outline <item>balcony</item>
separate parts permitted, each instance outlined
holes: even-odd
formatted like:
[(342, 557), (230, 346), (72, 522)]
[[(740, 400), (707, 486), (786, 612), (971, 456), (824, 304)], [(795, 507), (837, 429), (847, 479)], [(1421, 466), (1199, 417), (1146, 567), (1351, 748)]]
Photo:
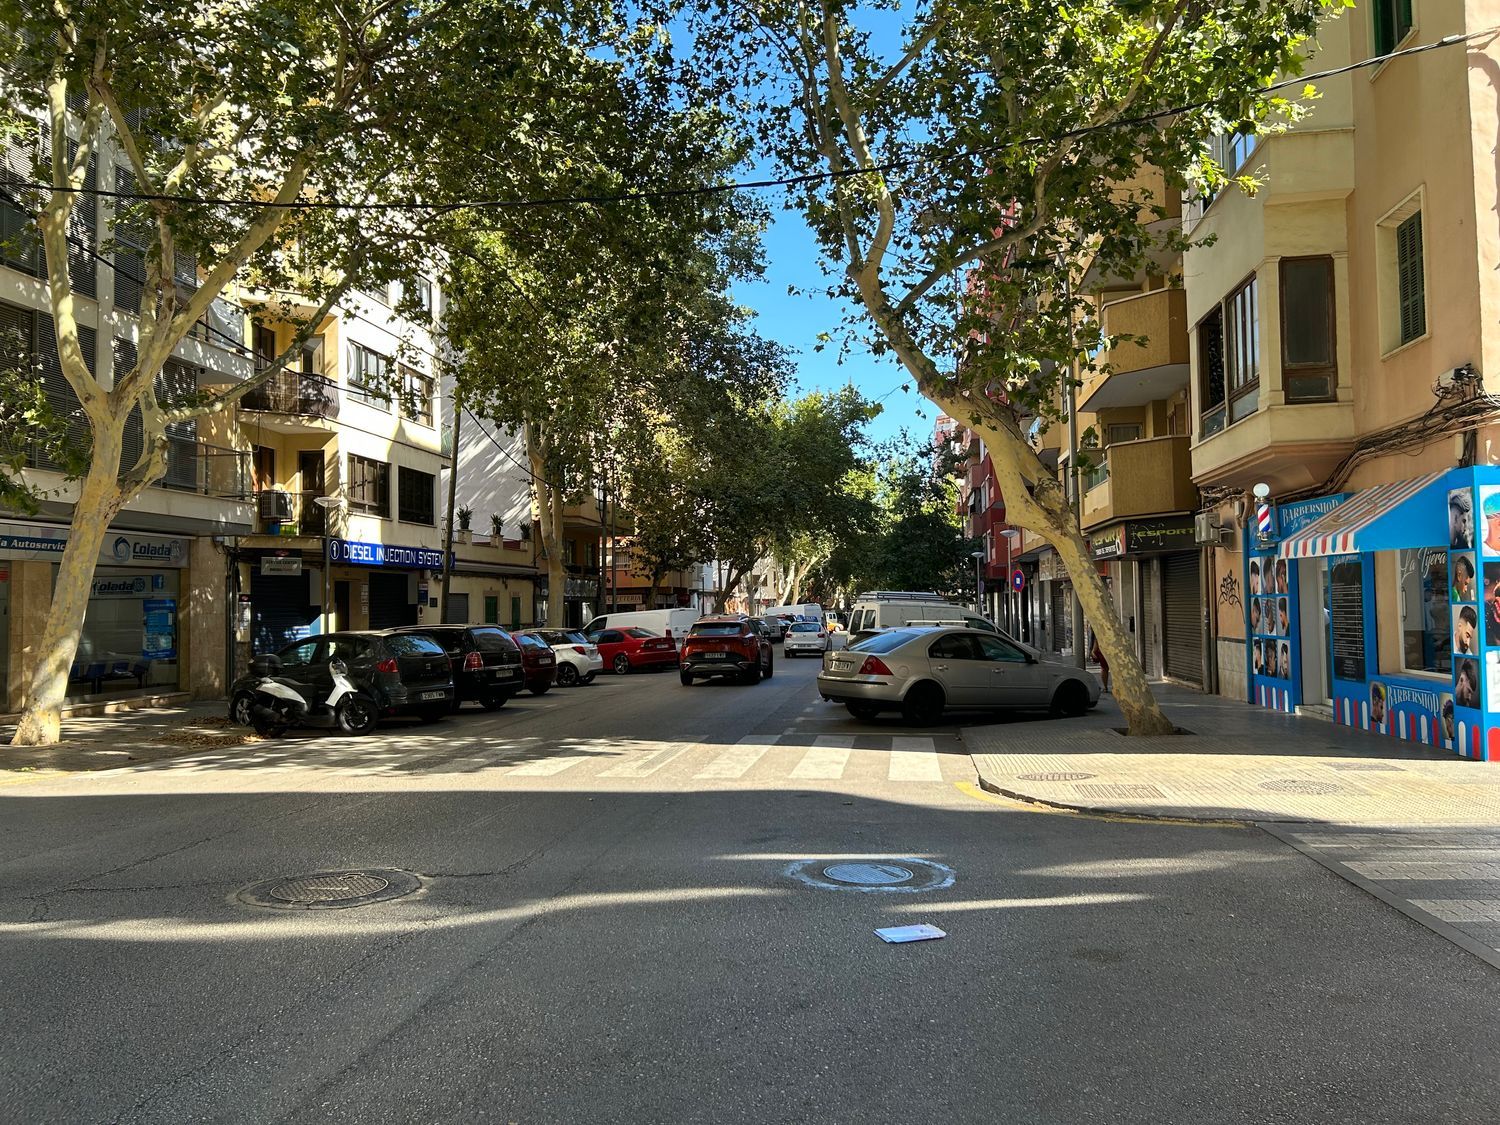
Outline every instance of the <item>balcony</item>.
[(246, 393), (239, 401), (239, 409), (242, 420), (248, 415), (256, 426), (287, 434), (319, 433), (328, 431), (339, 414), (339, 397), (337, 384), (325, 376), (309, 372), (279, 371), (263, 384)]
[(254, 494), (255, 508), (255, 525), (259, 534), (287, 537), (320, 536), (337, 529), (331, 528), (327, 511), (314, 501), (326, 494), (322, 492), (300, 492), (276, 489), (258, 491)]
[(1113, 444), (1102, 451), (1103, 463), (1088, 479), (1089, 486), (1082, 499), (1081, 524), (1085, 531), (1121, 519), (1195, 510), (1198, 496), (1191, 480), (1191, 457), (1188, 437), (1184, 435), (1154, 438)]
[(1160, 289), (1104, 304), (1100, 314), (1105, 334), (1144, 337), (1144, 341), (1122, 341), (1109, 350), (1105, 358), (1111, 370), (1086, 379), (1080, 395), (1078, 410), (1092, 413), (1107, 409), (1139, 406), (1168, 398), (1188, 385), (1189, 371), (1186, 295), (1183, 289)]

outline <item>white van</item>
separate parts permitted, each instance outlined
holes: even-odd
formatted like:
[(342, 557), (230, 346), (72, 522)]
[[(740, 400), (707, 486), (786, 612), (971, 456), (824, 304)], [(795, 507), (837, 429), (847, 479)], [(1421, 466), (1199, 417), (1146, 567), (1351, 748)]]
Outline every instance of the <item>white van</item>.
[(986, 619), (948, 601), (934, 592), (890, 591), (876, 591), (859, 595), (850, 614), (849, 631), (853, 633), (863, 630), (899, 627), (910, 624), (928, 625), (947, 624), (999, 632), (995, 625)]
[(614, 612), (593, 618), (582, 630), (587, 636), (609, 627), (615, 629), (633, 627), (642, 628), (674, 640), (679, 650), (691, 626), (703, 614), (697, 608), (676, 608), (626, 612)]
[(792, 616), (808, 618), (826, 624), (826, 619), (823, 607), (815, 603), (801, 603), (803, 604), (772, 606), (762, 611), (761, 616)]

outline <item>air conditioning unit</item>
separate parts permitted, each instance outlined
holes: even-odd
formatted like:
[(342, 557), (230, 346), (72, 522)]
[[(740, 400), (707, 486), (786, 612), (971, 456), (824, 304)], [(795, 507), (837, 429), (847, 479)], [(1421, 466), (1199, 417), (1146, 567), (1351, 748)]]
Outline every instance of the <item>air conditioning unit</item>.
[(258, 492), (258, 513), (261, 520), (270, 521), (290, 521), (292, 517), (292, 497), (288, 492), (274, 490)]
[(1232, 539), (1234, 529), (1220, 525), (1216, 512), (1200, 512), (1195, 517), (1194, 540), (1197, 545), (1224, 545)]

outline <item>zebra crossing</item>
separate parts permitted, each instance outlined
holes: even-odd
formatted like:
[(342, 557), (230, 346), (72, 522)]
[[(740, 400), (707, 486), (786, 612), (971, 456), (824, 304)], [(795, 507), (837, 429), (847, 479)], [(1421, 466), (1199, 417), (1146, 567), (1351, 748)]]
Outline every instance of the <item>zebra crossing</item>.
[(459, 774), (522, 784), (557, 781), (615, 784), (651, 780), (685, 784), (876, 782), (924, 785), (972, 777), (972, 766), (955, 739), (918, 736), (854, 735), (809, 736), (794, 734), (747, 736), (730, 745), (632, 740), (495, 741), (440, 752), (430, 745), (417, 748), (360, 748), (334, 738), (255, 748), (254, 752), (213, 751), (111, 772), (193, 775), (241, 771), (272, 774), (311, 773), (340, 777), (415, 777)]

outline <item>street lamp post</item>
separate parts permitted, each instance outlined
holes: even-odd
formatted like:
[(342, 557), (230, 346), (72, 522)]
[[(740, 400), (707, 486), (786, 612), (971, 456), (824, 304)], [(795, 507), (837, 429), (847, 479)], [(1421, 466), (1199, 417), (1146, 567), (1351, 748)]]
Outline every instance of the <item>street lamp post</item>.
[(334, 510), (342, 509), (342, 498), (331, 496), (320, 496), (312, 499), (323, 511), (322, 530), (322, 618), (320, 632), (326, 634), (332, 631), (332, 616), (330, 608), (330, 587), (331, 563), (329, 525)]
[(983, 608), (981, 582), (981, 561), (985, 555), (984, 550), (976, 550), (971, 553), (975, 561), (976, 601), (976, 612), (983, 616)]

